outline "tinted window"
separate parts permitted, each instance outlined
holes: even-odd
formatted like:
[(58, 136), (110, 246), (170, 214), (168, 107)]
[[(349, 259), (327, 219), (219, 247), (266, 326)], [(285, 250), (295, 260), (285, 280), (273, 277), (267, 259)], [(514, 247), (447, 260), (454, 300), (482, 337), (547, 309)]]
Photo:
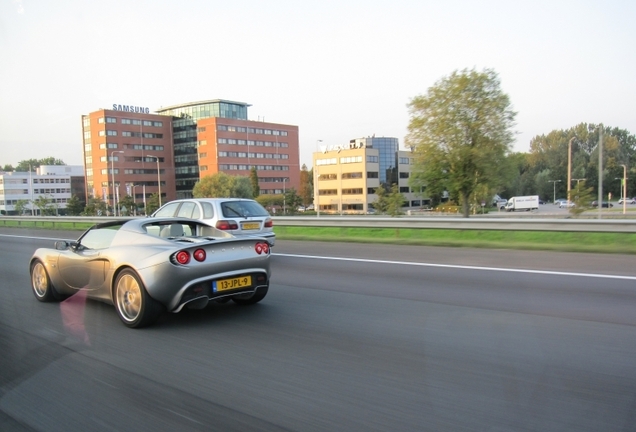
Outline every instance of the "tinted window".
[(91, 249), (103, 249), (109, 247), (117, 232), (121, 225), (117, 225), (108, 227), (90, 230), (80, 239), (80, 244), (86, 248)]
[(225, 217), (235, 217), (239, 216), (246, 217), (260, 217), (269, 216), (268, 211), (255, 201), (230, 201), (221, 203), (222, 212)]

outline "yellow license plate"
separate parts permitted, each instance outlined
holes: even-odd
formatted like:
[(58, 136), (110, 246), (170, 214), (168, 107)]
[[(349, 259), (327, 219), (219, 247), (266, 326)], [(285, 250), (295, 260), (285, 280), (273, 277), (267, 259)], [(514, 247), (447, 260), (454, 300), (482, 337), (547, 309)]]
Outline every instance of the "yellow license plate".
[(213, 282), (213, 291), (218, 292), (222, 291), (229, 290), (251, 286), (252, 283), (250, 275), (236, 278), (225, 279), (216, 281)]
[(260, 223), (256, 222), (257, 223), (243, 223), (242, 225), (242, 229), (245, 230), (255, 230), (260, 229)]

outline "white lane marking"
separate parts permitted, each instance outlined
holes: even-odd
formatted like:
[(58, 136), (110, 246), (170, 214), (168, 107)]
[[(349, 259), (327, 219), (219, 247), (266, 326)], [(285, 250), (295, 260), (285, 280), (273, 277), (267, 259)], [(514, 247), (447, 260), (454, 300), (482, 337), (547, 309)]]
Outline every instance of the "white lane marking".
[(545, 275), (568, 276), (629, 280), (636, 280), (636, 276), (611, 275), (605, 274), (567, 272), (543, 270), (521, 269), (492, 267), (470, 266), (446, 264), (425, 263), (398, 261), (380, 260), (356, 258), (331, 257), (276, 253), (271, 255), (295, 258), (320, 259), (325, 260), (344, 261), (368, 263), (381, 264), (389, 264), (415, 266), (441, 268), (459, 269), (503, 272), (541, 274)]
[[(351, 258), (329, 257), (304, 255), (272, 253), (272, 256), (282, 256), (296, 258), (321, 259), (327, 260), (361, 262), (370, 263), (404, 265), (440, 268), (463, 269), (472, 270), (493, 271), (517, 273), (527, 273), (549, 275), (600, 278), (624, 280), (636, 280), (636, 276), (611, 275), (605, 274), (584, 273), (541, 270), (524, 269), (489, 267), (471, 266), (425, 263), (366, 259), (356, 258)], [(21, 236), (0, 234), (0, 237), (12, 237), (43, 240), (64, 240), (59, 238), (37, 237)]]
[(4, 234), (0, 234), (0, 237), (4, 237), (21, 238), (27, 239), (46, 240), (65, 240), (61, 238), (49, 237), (44, 237), (28, 236), (10, 235)]

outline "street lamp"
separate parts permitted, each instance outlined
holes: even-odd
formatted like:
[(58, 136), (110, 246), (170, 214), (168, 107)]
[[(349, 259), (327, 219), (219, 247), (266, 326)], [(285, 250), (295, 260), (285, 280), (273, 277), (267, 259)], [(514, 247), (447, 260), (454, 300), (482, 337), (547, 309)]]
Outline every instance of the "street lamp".
[(626, 214), (627, 191), (627, 179), (626, 175), (627, 171), (626, 165), (623, 164), (619, 165), (623, 167), (623, 177), (622, 181), (623, 185), (622, 189), (623, 193), (623, 214)]
[[(603, 150), (603, 124), (599, 124), (597, 127), (599, 131), (599, 138), (598, 149), (599, 155), (598, 170), (599, 168), (598, 177), (599, 175), (598, 184), (598, 218), (601, 219), (602, 214), (603, 192), (603, 158), (602, 154)], [(587, 130), (593, 131), (594, 128)]]
[(284, 213), (282, 214), (286, 214), (286, 179), (284, 176), (283, 180), (284, 188), (283, 197), (284, 201), (284, 205), (283, 209)]
[(115, 186), (114, 165), (114, 161), (113, 154), (116, 153), (124, 153), (124, 151), (113, 150), (112, 152), (111, 150), (111, 178), (112, 182), (113, 204), (113, 210), (114, 216), (117, 216), (117, 210), (116, 212), (117, 207), (115, 191)]
[(569, 141), (568, 146), (568, 169), (567, 190), (567, 200), (568, 208), (569, 208), (571, 197), (571, 192), (570, 194), (571, 188), (571, 149), (572, 143), (576, 137), (572, 137)]
[(556, 184), (557, 182), (561, 182), (561, 180), (548, 180), (548, 182), (552, 182), (553, 184), (553, 203), (555, 203), (556, 199), (556, 194), (555, 192), (556, 188)]
[(130, 185), (132, 189), (133, 206), (134, 212), (134, 216), (138, 216), (136, 214), (137, 207), (136, 206), (136, 199), (135, 188), (140, 185), (132, 184)]
[(159, 160), (159, 158), (160, 157), (147, 154), (146, 157), (156, 158), (157, 168), (158, 188), (159, 202), (159, 206), (160, 208), (162, 204), (161, 195), (160, 175)]
[[(320, 217), (320, 208), (318, 200), (319, 199), (318, 176), (317, 162), (318, 160), (316, 155), (314, 158), (314, 165), (313, 169), (314, 173), (314, 209), (317, 213), (317, 217)], [(318, 150), (318, 143), (320, 143), (324, 140), (319, 139), (316, 143), (316, 149)], [(318, 151), (315, 153), (317, 155)]]

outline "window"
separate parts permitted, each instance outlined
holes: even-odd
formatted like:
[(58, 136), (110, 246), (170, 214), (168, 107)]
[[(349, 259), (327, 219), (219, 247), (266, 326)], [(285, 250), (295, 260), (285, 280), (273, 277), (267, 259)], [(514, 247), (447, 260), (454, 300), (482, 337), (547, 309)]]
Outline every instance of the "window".
[(106, 133), (107, 136), (117, 136), (117, 131), (113, 130), (107, 130)]
[(80, 244), (88, 249), (103, 249), (109, 247), (121, 225), (115, 225), (102, 228), (90, 230), (80, 239)]
[(409, 187), (407, 186), (405, 187), (400, 187), (399, 189), (400, 193), (408, 193), (409, 191)]
[(399, 178), (405, 179), (409, 178), (409, 172), (400, 172), (399, 174)]
[(143, 126), (153, 126), (153, 125), (152, 121), (146, 120), (143, 121)]
[(362, 162), (362, 156), (354, 156), (350, 157), (342, 157), (340, 158), (340, 162), (341, 164), (356, 163)]
[(320, 159), (316, 160), (316, 165), (320, 166), (325, 165), (333, 165), (337, 164), (337, 159), (335, 158), (331, 158), (327, 159)]
[(343, 189), (342, 192), (343, 195), (359, 195), (363, 193), (363, 189), (361, 188), (351, 188), (347, 189)]
[(368, 163), (379, 163), (379, 159), (378, 156), (371, 155), (367, 155), (367, 159), (366, 157)]
[(337, 180), (337, 174), (333, 173), (334, 174), (322, 174), (318, 176), (318, 179), (321, 180)]
[(133, 119), (132, 122), (133, 125), (141, 125), (141, 120), (135, 119)]
[(159, 121), (153, 121), (152, 124), (152, 126), (157, 127), (162, 127), (163, 125), (163, 123)]
[(131, 123), (131, 119), (123, 118), (121, 120), (121, 124), (130, 125)]
[(335, 189), (323, 189), (319, 190), (319, 195), (337, 195), (337, 190)]
[(115, 123), (117, 122), (116, 118), (112, 117), (106, 117), (106, 123)]
[(379, 173), (377, 172), (367, 172), (367, 178), (379, 178)]
[(399, 160), (399, 164), (410, 164), (410, 158), (400, 157)]
[(362, 172), (354, 172), (352, 173), (343, 173), (342, 175), (342, 179), (353, 179), (362, 178)]

